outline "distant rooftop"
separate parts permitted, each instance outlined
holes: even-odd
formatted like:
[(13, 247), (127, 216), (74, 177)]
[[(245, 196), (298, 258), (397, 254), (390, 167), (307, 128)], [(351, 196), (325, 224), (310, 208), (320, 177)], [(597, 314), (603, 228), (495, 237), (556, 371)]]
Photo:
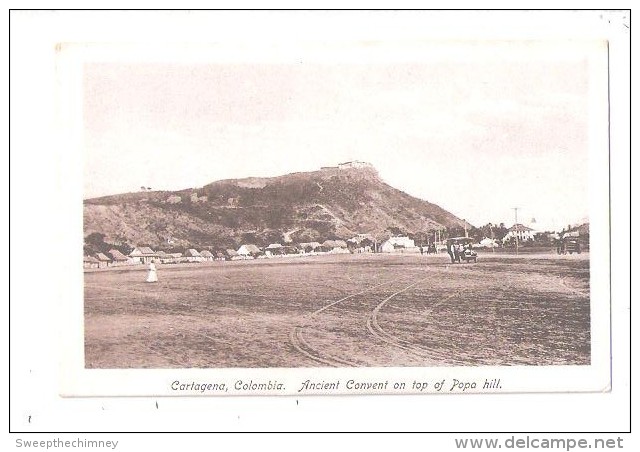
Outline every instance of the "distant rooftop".
[(525, 232), (534, 231), (534, 229), (518, 223), (519, 224), (514, 224), (510, 229), (509, 227), (508, 231), (513, 232)]

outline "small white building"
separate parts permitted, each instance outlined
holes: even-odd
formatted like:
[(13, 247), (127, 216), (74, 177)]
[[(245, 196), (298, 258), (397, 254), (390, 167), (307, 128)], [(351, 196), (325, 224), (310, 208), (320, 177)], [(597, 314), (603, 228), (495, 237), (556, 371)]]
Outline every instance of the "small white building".
[(523, 241), (534, 240), (535, 233), (537, 232), (533, 229), (521, 224), (514, 224), (508, 231), (504, 238), (503, 237), (503, 242), (505, 242), (512, 238), (517, 237), (519, 241)]
[(322, 245), (318, 242), (301, 242), (303, 243), (299, 243), (298, 247), (300, 255), (301, 254), (312, 254), (316, 252), (321, 246)]
[(405, 236), (398, 236), (396, 237), (392, 237), (382, 243), (381, 247), (381, 251), (386, 253), (397, 252), (419, 252), (419, 248), (415, 246), (415, 241)]
[(389, 240), (383, 242), (380, 248), (381, 252), (386, 253), (391, 253), (395, 252), (396, 248), (393, 243)]
[(204, 261), (204, 259), (197, 250), (193, 249), (189, 249), (185, 252), (184, 256), (185, 256), (187, 261), (190, 262), (200, 262)]
[(83, 268), (99, 268), (100, 262), (99, 260), (94, 257), (90, 256), (84, 256), (83, 261)]
[(114, 248), (114, 249), (109, 250), (108, 254), (112, 259), (112, 264), (113, 266), (117, 266), (128, 265), (133, 263), (132, 259), (126, 256), (121, 252), (118, 250)]
[(111, 265), (111, 259), (105, 255), (106, 254), (99, 252), (101, 253), (96, 253), (95, 257), (99, 262), (99, 268), (105, 268)]
[(212, 261), (214, 260), (214, 256), (211, 252), (207, 250), (204, 250), (200, 252), (200, 254), (204, 261)]
[(186, 259), (185, 258), (181, 253), (175, 252), (177, 253), (170, 253), (166, 256), (170, 256), (171, 260), (172, 258), (171, 262), (176, 263), (182, 262)]
[(283, 245), (278, 243), (274, 243), (269, 245), (265, 248), (265, 255), (269, 257), (280, 256), (284, 255)]
[(159, 258), (161, 263), (166, 264), (178, 263), (183, 261), (183, 259), (186, 261), (186, 258), (183, 258), (182, 254), (183, 253), (160, 253), (159, 251)]
[(146, 264), (151, 262), (157, 258), (157, 253), (153, 251), (150, 247), (135, 247), (133, 251), (129, 255), (132, 259), (134, 263), (139, 264)]
[(336, 248), (344, 248), (346, 249), (348, 247), (346, 241), (337, 239), (339, 240), (327, 240), (321, 245), (323, 246), (331, 249)]
[(326, 240), (322, 245), (322, 249), (326, 249), (329, 253), (336, 254), (349, 253), (348, 246), (346, 241), (338, 239), (339, 240)]
[(252, 244), (242, 244), (237, 251), (237, 255), (246, 256), (254, 256), (260, 254), (260, 250), (256, 245)]

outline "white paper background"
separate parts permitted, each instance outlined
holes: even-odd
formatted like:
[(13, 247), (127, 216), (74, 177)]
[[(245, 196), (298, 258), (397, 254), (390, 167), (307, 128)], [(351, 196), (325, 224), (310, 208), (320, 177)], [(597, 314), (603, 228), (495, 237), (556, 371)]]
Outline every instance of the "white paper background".
[[(59, 308), (69, 296), (82, 296), (82, 284), (70, 285), (68, 281), (81, 279), (75, 259), (64, 257), (82, 234), (81, 218), (74, 217), (82, 191), (82, 166), (77, 154), (55, 137), (60, 125), (54, 122), (55, 42), (183, 43), (269, 39), (296, 42), (303, 36), (328, 41), (361, 38), (398, 40), (433, 37), (454, 39), (542, 37), (572, 39), (609, 39), (611, 51), (612, 141), (612, 236), (628, 237), (628, 101), (628, 22), (623, 13), (592, 12), (438, 12), (405, 14), (400, 21), (388, 21), (390, 12), (225, 12), (221, 21), (215, 13), (71, 12), (14, 12), (11, 23), (11, 260), (11, 392), (10, 429), (16, 431), (316, 431), (617, 431), (628, 429), (629, 311), (628, 257), (624, 249), (613, 248), (612, 326), (613, 334), (613, 392), (600, 394), (548, 394), (449, 396), (304, 397), (275, 397), (161, 399), (137, 398), (62, 399), (58, 395), (61, 382), (57, 369), (61, 346), (73, 348), (73, 344), (55, 340), (71, 326), (60, 319)], [(51, 263), (44, 272), (33, 260), (32, 254), (44, 250)], [(82, 317), (81, 304), (73, 315), (76, 321)], [(595, 181), (601, 195), (607, 190)], [(152, 375), (148, 385), (158, 384)]]

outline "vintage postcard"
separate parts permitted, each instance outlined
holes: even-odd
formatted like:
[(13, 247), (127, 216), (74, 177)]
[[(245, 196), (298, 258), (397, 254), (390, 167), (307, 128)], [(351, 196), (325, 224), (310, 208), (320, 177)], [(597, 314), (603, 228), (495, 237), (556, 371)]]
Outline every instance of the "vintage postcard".
[(443, 39), (263, 41), (164, 44), (59, 43), (56, 56), (60, 116), (71, 145), (83, 161), (82, 197), (77, 199), (77, 216), (69, 219), (77, 235), (77, 288), (70, 288), (59, 310), (65, 324), (60, 393), (64, 396), (170, 396), (430, 394), (553, 392), (601, 392), (610, 390), (609, 203), (608, 42), (596, 39)]

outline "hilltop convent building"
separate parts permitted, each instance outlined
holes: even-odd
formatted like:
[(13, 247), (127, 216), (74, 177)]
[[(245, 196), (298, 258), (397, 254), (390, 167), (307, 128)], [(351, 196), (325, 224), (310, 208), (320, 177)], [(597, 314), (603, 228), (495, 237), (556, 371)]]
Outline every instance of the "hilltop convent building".
[(369, 163), (355, 160), (355, 161), (346, 162), (338, 164), (338, 168), (341, 169), (352, 169), (357, 168), (355, 169), (368, 168), (374, 168), (372, 167), (374, 166)]
[(321, 167), (321, 170), (336, 170), (359, 169), (374, 169), (373, 165), (367, 162), (355, 160), (347, 162), (340, 163), (336, 166), (327, 166)]

